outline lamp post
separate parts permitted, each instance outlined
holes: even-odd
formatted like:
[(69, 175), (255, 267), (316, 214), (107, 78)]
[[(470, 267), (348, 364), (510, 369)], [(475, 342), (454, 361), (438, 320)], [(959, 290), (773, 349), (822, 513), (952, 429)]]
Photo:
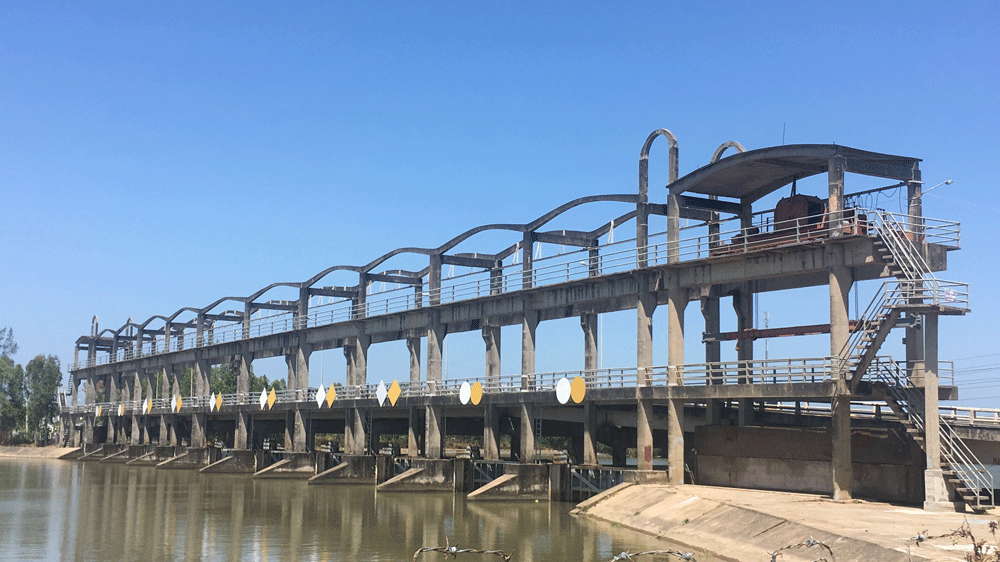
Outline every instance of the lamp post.
[(953, 179), (949, 179), (936, 185), (922, 192), (920, 196), (925, 195), (931, 191), (935, 189), (944, 185), (949, 185), (953, 183), (954, 181)]

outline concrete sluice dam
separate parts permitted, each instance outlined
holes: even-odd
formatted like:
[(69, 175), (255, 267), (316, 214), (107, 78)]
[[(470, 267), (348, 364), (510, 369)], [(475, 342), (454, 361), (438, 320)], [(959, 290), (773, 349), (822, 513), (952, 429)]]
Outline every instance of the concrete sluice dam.
[[(958, 222), (924, 216), (919, 159), (832, 145), (789, 145), (747, 151), (735, 141), (722, 144), (706, 165), (679, 178), (677, 142), (669, 130), (651, 133), (640, 151), (638, 193), (583, 196), (524, 224), (481, 225), (435, 248), (400, 248), (363, 265), (335, 265), (302, 282), (274, 283), (247, 297), (230, 297), (102, 330), (94, 318), (91, 333), (78, 338), (69, 399), (63, 408), (66, 444), (80, 446), (83, 460), (136, 463), (323, 483), (355, 481), (395, 490), (445, 489), (478, 499), (529, 498), (578, 502), (624, 482), (685, 483), (818, 494), (840, 501), (861, 498), (920, 506), (928, 511), (992, 508), (1000, 473), (1000, 411), (942, 406), (957, 397), (947, 362), (938, 357), (939, 318), (969, 313), (969, 284), (937, 278), (961, 243)], [(583, 370), (541, 374), (534, 369), (538, 325), (564, 318), (579, 319)], [(826, 287), (810, 325), (754, 329), (754, 295)], [(635, 350), (636, 364), (607, 370), (598, 366), (600, 341), (618, 341), (614, 333), (598, 337), (600, 314), (635, 310)], [(483, 371), (460, 379), (442, 379), (442, 347), (450, 333), (479, 332), (486, 352)], [(398, 342), (409, 350), (410, 367), (389, 384), (371, 384), (367, 368), (369, 347), (381, 342)], [(347, 359), (346, 383), (327, 388), (309, 387), (309, 354), (341, 348)], [(287, 391), (249, 393), (249, 372), (253, 360), (283, 356), (288, 366)], [(572, 209), (593, 204), (623, 206), (622, 212), (576, 230), (544, 230), (547, 224)], [(800, 356), (760, 359), (759, 338), (829, 334), (819, 350), (803, 344)], [(649, 149), (661, 135), (669, 145), (669, 182), (661, 196), (649, 197)], [(501, 372), (500, 333), (504, 326), (520, 326), (521, 348), (516, 375)], [(861, 206), (868, 194), (905, 187), (905, 213)], [(213, 365), (231, 364), (238, 376), (236, 394), (220, 395), (207, 382)], [(488, 230), (511, 234), (510, 246), (464, 251)], [(541, 437), (566, 438), (572, 447), (553, 461), (539, 454)], [(445, 440), (452, 435), (477, 443), (478, 450), (445, 460)], [(849, 192), (847, 178), (876, 177), (891, 185)], [(665, 340), (653, 340), (653, 312), (666, 307)], [(852, 286), (873, 287), (874, 299), (849, 306)], [(905, 338), (903, 357), (888, 356), (883, 345), (891, 335)], [(383, 450), (385, 435), (403, 436), (405, 455)], [(694, 337), (703, 344), (705, 357), (685, 357), (685, 343)], [(192, 375), (192, 396), (181, 396), (179, 381), (185, 369)], [(653, 344), (667, 347), (668, 364), (653, 365)], [(338, 445), (328, 452), (316, 435), (333, 436)], [(540, 257), (540, 244), (564, 248), (555, 255)], [(597, 461), (600, 446), (608, 447), (611, 467)], [(657, 217), (665, 217), (666, 231), (650, 230)], [(736, 346), (735, 358), (724, 356), (722, 343)], [(281, 447), (265, 441), (265, 435), (280, 435)], [(354, 276), (350, 284), (332, 285), (345, 275)], [(509, 452), (501, 459), (501, 443), (509, 439)]]

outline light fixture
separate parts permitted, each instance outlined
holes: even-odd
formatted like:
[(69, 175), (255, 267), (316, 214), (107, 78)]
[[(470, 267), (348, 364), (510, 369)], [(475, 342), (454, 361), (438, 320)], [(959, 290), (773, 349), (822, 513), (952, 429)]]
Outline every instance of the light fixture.
[(933, 190), (934, 189), (943, 185), (949, 185), (953, 183), (954, 181), (953, 179), (949, 179), (934, 186), (921, 193), (921, 196), (926, 194)]

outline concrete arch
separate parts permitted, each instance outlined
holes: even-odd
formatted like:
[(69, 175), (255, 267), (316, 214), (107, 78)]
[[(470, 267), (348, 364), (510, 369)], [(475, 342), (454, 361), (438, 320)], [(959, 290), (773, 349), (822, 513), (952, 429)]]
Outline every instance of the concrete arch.
[(740, 153), (746, 152), (746, 150), (739, 142), (735, 141), (727, 141), (718, 147), (711, 158), (710, 163), (714, 163), (718, 162), (721, 158), (723, 153), (729, 148), (734, 148)]

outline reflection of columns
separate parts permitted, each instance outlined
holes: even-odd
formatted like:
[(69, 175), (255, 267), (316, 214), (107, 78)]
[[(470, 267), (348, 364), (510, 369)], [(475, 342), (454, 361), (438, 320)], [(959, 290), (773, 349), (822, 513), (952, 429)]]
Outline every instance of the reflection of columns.
[(443, 406), (429, 405), (425, 407), (426, 422), (426, 435), (425, 439), (426, 457), (429, 459), (438, 459), (443, 457), (444, 448), (444, 444), (446, 433), (445, 414)]
[(491, 390), (496, 388), (499, 382), (500, 371), (501, 367), (501, 328), (498, 326), (482, 326), (482, 335), (485, 345), (485, 370), (486, 388)]
[(500, 449), (499, 445), (500, 431), (500, 410), (494, 403), (488, 403), (485, 405), (484, 418), (483, 456), (485, 460), (495, 461), (500, 459)]
[[(673, 285), (668, 294), (668, 355), (669, 385), (683, 386), (684, 344), (684, 312), (689, 298), (688, 291)], [(675, 484), (684, 484), (684, 438), (683, 434), (684, 412), (684, 402), (680, 399), (672, 399), (667, 402), (668, 462), (668, 482)]]
[(526, 403), (522, 403), (520, 407), (521, 412), (520, 431), (520, 463), (534, 463), (536, 458), (535, 451), (535, 409), (534, 404)]
[[(846, 385), (850, 378), (850, 374), (846, 372), (841, 374), (845, 379), (840, 379), (838, 393), (831, 404), (832, 414), (831, 426), (832, 452), (831, 468), (833, 499), (850, 500), (853, 478), (851, 440), (850, 399)], [(836, 245), (828, 247), (827, 251), (833, 264), (829, 272), (830, 325), (830, 355), (834, 357), (850, 355), (851, 351), (845, 348), (850, 338), (849, 317), (849, 294), (852, 282), (851, 270), (844, 265), (844, 255), (843, 246)]]
[(530, 299), (526, 298), (524, 304), (524, 312), (522, 318), (522, 352), (521, 363), (522, 389), (535, 389), (535, 369), (536, 331), (539, 319), (538, 312), (530, 308)]

